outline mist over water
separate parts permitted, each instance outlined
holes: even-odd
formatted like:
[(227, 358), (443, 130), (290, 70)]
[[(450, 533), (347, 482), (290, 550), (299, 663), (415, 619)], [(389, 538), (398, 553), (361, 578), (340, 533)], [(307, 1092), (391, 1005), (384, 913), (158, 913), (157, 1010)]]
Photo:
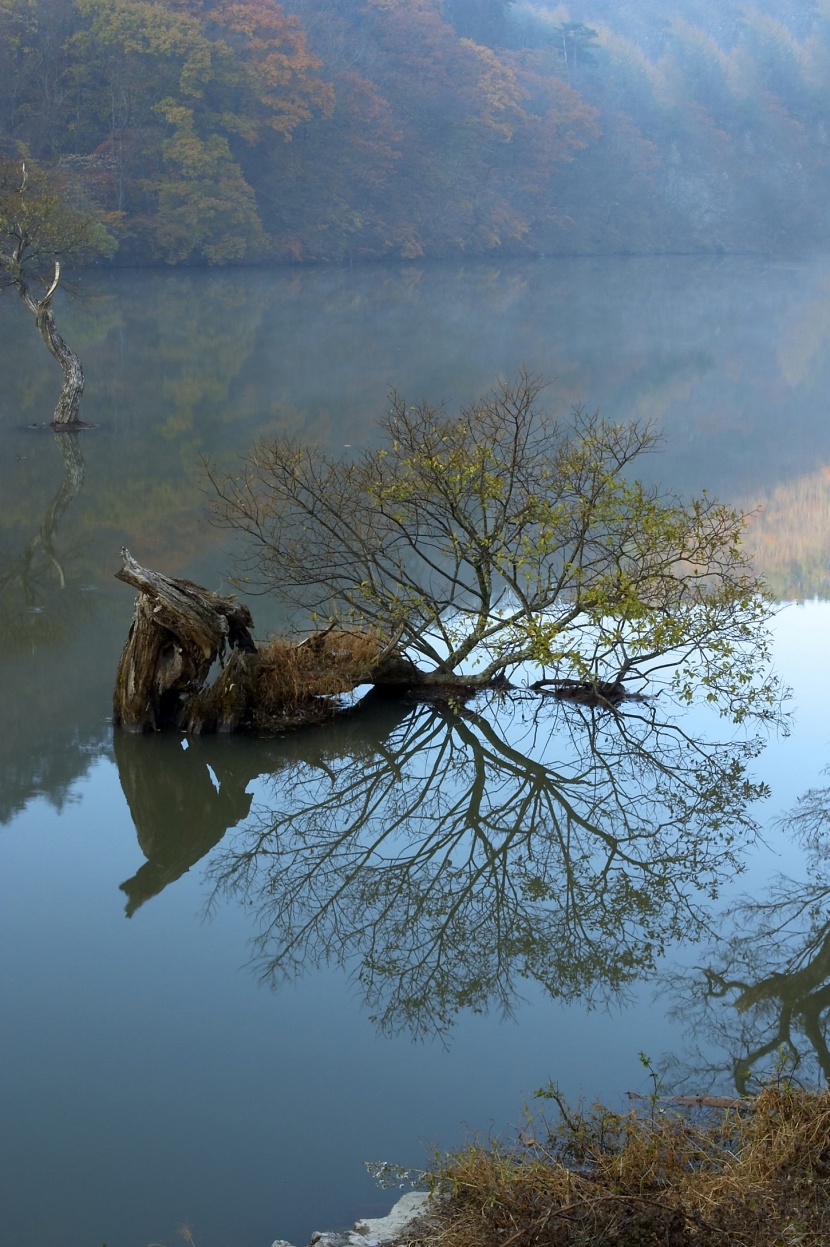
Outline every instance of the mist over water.
[[(511, 983), (514, 1019), (501, 1018), (502, 997), (486, 988), (494, 942), (474, 938), (494, 905), (492, 893), (469, 891), (471, 924), (450, 958), (434, 965), (449, 1025), (424, 1027), (436, 1002), (416, 1010), (419, 981), (390, 971), (388, 939), (368, 980), (360, 926), (318, 923), (263, 983), (268, 958), (322, 895), (303, 890), (322, 824), (296, 817), (301, 801), (329, 801), (332, 833), (348, 829), (347, 782), (372, 778), (393, 803), (417, 784), (435, 750), (449, 750), (456, 771), (429, 799), (471, 791), (465, 772), (487, 748), (493, 821), (529, 782), (549, 801), (551, 781), (529, 767), (505, 786), (506, 749), (520, 748), (539, 766), (571, 764), (586, 730), (572, 719), (545, 727), (551, 750), (528, 751), (520, 714), (498, 748), (476, 720), (448, 729), (427, 716), (269, 741), (114, 738), (108, 719), (114, 672), (131, 617), (131, 591), (113, 580), (122, 544), (146, 565), (220, 589), (234, 570), (233, 543), (207, 523), (202, 457), (228, 468), (255, 439), (283, 429), (342, 450), (370, 442), (389, 388), (455, 409), (522, 365), (549, 378), (549, 406), (565, 414), (575, 402), (615, 419), (657, 420), (666, 446), (643, 465), (651, 478), (682, 494), (706, 489), (748, 508), (765, 504), (748, 537), (782, 598), (826, 598), (829, 435), (824, 413), (830, 378), (829, 266), (753, 259), (568, 260), (85, 276), (86, 297), (59, 310), (90, 377), (82, 414), (97, 428), (64, 444), (24, 426), (50, 417), (58, 373), (16, 305), (0, 302), (0, 339), (17, 363), (2, 391), (0, 612), (3, 707), (0, 794), (2, 873), (2, 1155), (3, 1247), (54, 1242), (170, 1242), (185, 1221), (199, 1243), (306, 1241), (311, 1231), (385, 1209), (392, 1200), (364, 1175), (364, 1159), (420, 1164), (426, 1149), (519, 1120), (523, 1098), (553, 1077), (570, 1093), (615, 1099), (643, 1083), (637, 1052), (715, 1069), (727, 1082), (733, 1053), (763, 1047), (777, 1003), (740, 1015), (758, 1034), (737, 1034), (732, 1000), (702, 999), (694, 966), (736, 967), (751, 986), (745, 948), (727, 954), (698, 942), (693, 919), (666, 908), (651, 874), (637, 922), (621, 907), (618, 926), (597, 933), (602, 965), (627, 967), (620, 998), (574, 955), (551, 984), (521, 947), (502, 948), (496, 987)], [(684, 874), (688, 904), (718, 913), (744, 887), (760, 897), (780, 869), (796, 878), (810, 851), (772, 824), (808, 788), (819, 786), (827, 755), (824, 601), (788, 607), (776, 628), (780, 674), (796, 688), (795, 732), (747, 761), (750, 777), (770, 783), (772, 797), (747, 810), (764, 828), (765, 845), (743, 836), (729, 849), (748, 872), (736, 881), (726, 858), (702, 859)], [(295, 884), (292, 908), (267, 910), (267, 862), (247, 892), (219, 886), (262, 823), (291, 815), (295, 839), (282, 833), (278, 865)], [(512, 866), (528, 911), (503, 894), (512, 923), (558, 913), (556, 859)], [(649, 923), (669, 950), (653, 975), (642, 932)], [(281, 622), (273, 602), (250, 600), (259, 633)], [(388, 876), (377, 871), (378, 891), (352, 898), (350, 914), (381, 905)], [(418, 876), (399, 872), (395, 897), (419, 907)], [(806, 1067), (818, 1069), (821, 1056), (795, 1027)], [(713, 741), (724, 729), (702, 717), (686, 725)], [(718, 901), (708, 898), (709, 870), (721, 870)], [(469, 821), (449, 859), (459, 871)], [(386, 855), (396, 863), (408, 851), (405, 836)], [(406, 915), (389, 909), (386, 936)], [(461, 886), (441, 871), (435, 888)], [(407, 927), (431, 947), (427, 926)], [(358, 835), (341, 852), (361, 852)]]
[[(308, 1241), (311, 1232), (387, 1211), (395, 1195), (372, 1184), (363, 1161), (421, 1165), (433, 1151), (518, 1122), (531, 1092), (554, 1078), (567, 1094), (618, 1103), (625, 1090), (647, 1090), (639, 1052), (685, 1088), (745, 1089), (784, 1049), (805, 1080), (830, 1077), (827, 1036), (828, 684), (825, 656), (830, 590), (830, 4), (731, 0), (358, 0), (122, 0), (4, 0), (0, 14), (0, 948), (0, 1247), (169, 1245), (185, 1224), (200, 1247)], [(663, 699), (630, 703), (613, 725), (598, 711), (513, 698), (446, 708), (394, 705), (274, 739), (129, 737), (111, 728), (112, 684), (133, 611), (130, 590), (113, 579), (125, 545), (143, 565), (246, 598), (260, 635), (291, 625), (281, 604), (234, 584), (241, 546), (209, 522), (207, 466), (232, 473), (253, 443), (280, 432), (348, 457), (373, 444), (391, 392), (455, 411), (521, 369), (545, 378), (544, 404), (563, 419), (576, 407), (663, 430), (661, 450), (636, 465), (643, 478), (685, 498), (706, 490), (746, 512), (746, 547), (782, 608), (774, 624), (775, 664), (794, 692), (792, 736), (735, 731), (699, 706), (680, 715)], [(48, 431), (60, 376), (19, 294), (21, 236), (34, 225), (25, 278), (42, 296), (64, 263), (53, 312), (87, 372), (83, 434)], [(113, 266), (74, 273), (67, 205), (94, 233), (82, 256), (114, 254)], [(52, 190), (61, 242), (42, 237), (41, 173)]]

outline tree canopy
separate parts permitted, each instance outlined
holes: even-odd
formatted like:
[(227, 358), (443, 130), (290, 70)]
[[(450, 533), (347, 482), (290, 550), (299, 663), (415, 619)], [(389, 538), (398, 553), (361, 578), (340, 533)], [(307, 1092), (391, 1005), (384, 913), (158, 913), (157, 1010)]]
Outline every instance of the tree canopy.
[(213, 478), (218, 520), (248, 536), (248, 583), (277, 593), (315, 625), (372, 631), (412, 661), (400, 682), (482, 686), (511, 677), (524, 664), (531, 664), (538, 687), (587, 685), (607, 696), (669, 684), (688, 701), (702, 688), (707, 698), (737, 719), (771, 710), (776, 688), (767, 671), (767, 599), (742, 550), (743, 516), (705, 495), (688, 503), (635, 480), (632, 465), (658, 443), (654, 430), (634, 423), (614, 424), (578, 409), (569, 420), (554, 419), (541, 405), (542, 383), (524, 372), (456, 415), (394, 394), (376, 446), (339, 458), (288, 437), (262, 442), (247, 456), (242, 474)]
[(61, 178), (49, 173), (27, 158), (0, 157), (0, 288), (33, 288), (35, 292), (45, 290), (53, 282), (55, 262), (80, 265), (115, 250), (115, 242), (101, 213), (79, 195), (68, 176)]
[(51, 167), (72, 166), (104, 209), (121, 214), (121, 254), (132, 263), (232, 263), (268, 258), (290, 261), (522, 252), (791, 250), (819, 245), (828, 238), (826, 133), (830, 120), (824, 81), (830, 46), (830, 18), (823, 4), (784, 14), (774, 1), (684, 4), (682, 15), (669, 7), (656, 24), (650, 6), (585, 0), (577, 12), (555, 4), (475, 0), (246, 0), (242, 3), (175, 0), (0, 0), (0, 151), (23, 143), (33, 158)]

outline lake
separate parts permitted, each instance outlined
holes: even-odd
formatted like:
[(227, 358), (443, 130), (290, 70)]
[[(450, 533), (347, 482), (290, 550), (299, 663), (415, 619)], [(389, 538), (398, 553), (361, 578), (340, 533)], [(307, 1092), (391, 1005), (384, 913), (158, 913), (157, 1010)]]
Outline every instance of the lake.
[[(0, 733), (0, 932), (0, 1246), (169, 1246), (186, 1223), (200, 1247), (260, 1247), (387, 1211), (397, 1192), (377, 1187), (363, 1162), (427, 1163), (434, 1151), (522, 1123), (523, 1104), (551, 1078), (568, 1094), (620, 1104), (626, 1091), (650, 1091), (640, 1051), (682, 1085), (733, 1087), (789, 1044), (807, 1078), (828, 1074), (825, 832), (820, 793), (803, 836), (778, 821), (806, 791), (820, 789), (830, 753), (826, 643), (830, 619), (830, 263), (674, 257), (215, 272), (87, 274), (57, 319), (88, 373), (82, 415), (95, 429), (63, 438), (26, 426), (50, 419), (60, 378), (23, 306), (9, 294), (0, 303), (0, 489)], [(744, 808), (714, 746), (696, 756), (697, 788), (714, 785), (705, 811), (685, 789), (677, 752), (681, 732), (739, 750), (744, 741), (700, 708), (657, 724), (630, 720), (631, 752), (610, 731), (569, 711), (477, 705), (453, 722), (429, 707), (400, 709), (272, 740), (115, 737), (109, 719), (115, 671), (131, 618), (133, 593), (114, 579), (123, 545), (145, 566), (227, 590), (236, 555), (233, 541), (206, 520), (205, 460), (227, 467), (256, 440), (279, 428), (337, 449), (369, 442), (390, 390), (455, 408), (522, 366), (549, 379), (548, 404), (565, 416), (576, 403), (615, 419), (655, 420), (666, 441), (643, 471), (676, 492), (709, 491), (757, 513), (747, 532), (751, 550), (785, 607), (775, 621), (775, 665), (793, 692), (792, 734), (766, 733), (745, 774), (770, 792), (745, 808), (760, 828), (718, 825), (717, 811)], [(612, 778), (600, 796), (581, 787), (591, 730)], [(259, 634), (283, 622), (277, 603), (250, 599)], [(474, 773), (485, 775), (486, 808), (469, 812)], [(721, 919), (744, 894), (760, 902), (775, 903)], [(653, 781), (655, 750), (668, 761), (672, 784)]]

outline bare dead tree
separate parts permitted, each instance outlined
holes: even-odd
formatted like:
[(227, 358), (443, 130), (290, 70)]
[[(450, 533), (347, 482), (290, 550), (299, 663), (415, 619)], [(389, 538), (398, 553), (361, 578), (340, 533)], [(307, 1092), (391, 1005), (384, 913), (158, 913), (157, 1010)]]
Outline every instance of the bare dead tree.
[(61, 278), (62, 264), (67, 261), (82, 263), (112, 252), (116, 244), (95, 212), (72, 204), (65, 189), (39, 169), (28, 169), (25, 161), (0, 160), (0, 288), (13, 288), (32, 314), (41, 337), (63, 373), (62, 387), (51, 424), (57, 430), (81, 427), (79, 412), (84, 386), (84, 375), (80, 360), (56, 328), (53, 305)]

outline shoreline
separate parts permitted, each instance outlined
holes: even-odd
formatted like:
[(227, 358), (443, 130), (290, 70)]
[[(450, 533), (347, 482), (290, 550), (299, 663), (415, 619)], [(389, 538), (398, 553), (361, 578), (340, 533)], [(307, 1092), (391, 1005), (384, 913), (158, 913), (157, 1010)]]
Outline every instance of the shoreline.
[[(385, 1217), (358, 1219), (351, 1229), (340, 1231), (313, 1231), (307, 1247), (391, 1247), (399, 1242), (406, 1230), (416, 1222), (420, 1221), (428, 1214), (432, 1198), (427, 1192), (411, 1191), (400, 1197)], [(275, 1239), (270, 1247), (297, 1247), (283, 1239)]]

